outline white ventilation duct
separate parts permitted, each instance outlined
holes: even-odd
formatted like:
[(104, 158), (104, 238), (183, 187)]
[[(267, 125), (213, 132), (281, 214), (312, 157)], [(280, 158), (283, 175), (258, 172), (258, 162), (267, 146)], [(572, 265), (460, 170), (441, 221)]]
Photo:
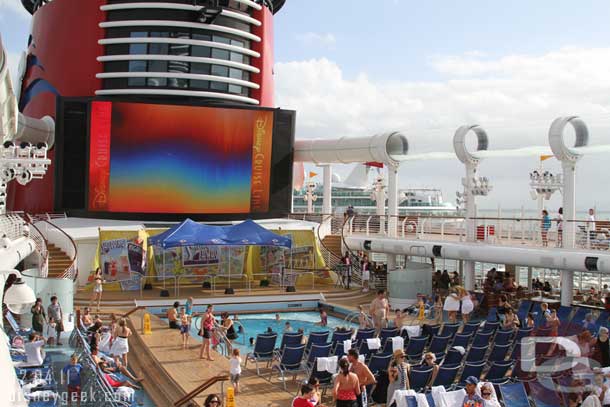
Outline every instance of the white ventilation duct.
[(343, 137), (336, 139), (323, 139), (301, 140), (295, 141), (295, 151), (294, 160), (298, 162), (311, 162), (317, 164), (331, 164), (338, 163), (342, 164), (372, 162), (380, 162), (389, 165), (395, 166), (405, 159), (408, 153), (408, 142), (406, 137), (399, 132), (389, 132), (375, 135), (371, 137)]

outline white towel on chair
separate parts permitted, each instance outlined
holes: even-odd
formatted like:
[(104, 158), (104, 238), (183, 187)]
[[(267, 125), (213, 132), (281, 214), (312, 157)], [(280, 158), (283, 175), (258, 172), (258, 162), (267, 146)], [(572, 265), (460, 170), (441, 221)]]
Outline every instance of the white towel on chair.
[(395, 401), (397, 407), (407, 407), (407, 403), (406, 396), (414, 396), (416, 399), (418, 407), (429, 407), (428, 402), (424, 394), (420, 393), (416, 393), (415, 391), (411, 390), (396, 390), (393, 395), (391, 401), (386, 405), (391, 405)]
[(466, 391), (463, 389), (455, 391), (439, 393), (439, 397), (440, 405), (435, 400), (436, 407), (451, 407), (458, 406), (462, 405), (463, 400), (466, 395)]
[(381, 346), (381, 342), (379, 338), (367, 338), (367, 344), (369, 349), (372, 350), (378, 350)]
[(454, 349), (461, 353), (461, 355), (464, 355), (466, 352), (465, 348), (461, 346), (455, 346), (451, 348)]
[(439, 406), (440, 407), (442, 402), (441, 398), (440, 393), (445, 393), (446, 389), (442, 386), (433, 386), (430, 391), (435, 404), (435, 406)]
[(365, 363), (365, 355), (359, 355), (358, 358), (359, 362), (364, 363)]
[(408, 326), (403, 326), (403, 329), (406, 330), (410, 338), (411, 337), (416, 337), (421, 335), (421, 327), (417, 325), (412, 325)]
[(337, 366), (338, 360), (337, 356), (333, 356), (331, 357), (318, 357), (317, 360), (317, 370), (318, 372), (322, 372), (326, 371), (330, 373), (336, 373), (337, 371)]
[(399, 349), (404, 349), (404, 338), (400, 337), (402, 336), (396, 336), (398, 337), (393, 337), (391, 338), (392, 342), (392, 348), (393, 352), (394, 352)]
[(344, 351), (345, 354), (347, 354), (349, 350), (352, 346), (352, 340), (350, 339), (348, 339), (343, 341)]

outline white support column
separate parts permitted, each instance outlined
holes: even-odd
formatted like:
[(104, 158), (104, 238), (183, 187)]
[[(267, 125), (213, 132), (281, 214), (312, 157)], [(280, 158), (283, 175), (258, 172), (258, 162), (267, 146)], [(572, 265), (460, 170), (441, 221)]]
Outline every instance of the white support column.
[(322, 210), (323, 214), (332, 214), (332, 169), (331, 165), (324, 165), (323, 168), (323, 208)]
[[(388, 237), (397, 237), (398, 215), (398, 173), (399, 165), (395, 166), (389, 165), (388, 168)], [(387, 260), (388, 272), (396, 268), (396, 255), (387, 255)]]
[[(563, 212), (564, 220), (569, 220), (563, 222), (563, 248), (575, 248), (575, 234), (576, 224), (572, 221), (576, 218), (575, 207), (575, 177), (576, 161), (573, 162), (565, 161), (562, 163), (564, 184), (563, 195)], [(561, 305), (567, 306), (571, 306), (572, 301), (573, 289), (574, 272), (570, 270), (561, 270)]]
[[(556, 158), (562, 163), (563, 175), (563, 214), (564, 218), (563, 227), (563, 248), (573, 249), (575, 245), (575, 234), (576, 226), (574, 222), (575, 218), (575, 176), (576, 164), (582, 154), (565, 145), (564, 132), (566, 126), (570, 124), (576, 134), (574, 147), (582, 147), (588, 145), (589, 134), (588, 129), (584, 121), (576, 116), (559, 117), (553, 121), (549, 130), (549, 144)], [(572, 306), (574, 272), (570, 270), (562, 270), (561, 275), (561, 305), (566, 306)]]
[[(476, 213), (476, 205), (475, 196), (473, 192), (473, 180), (476, 174), (476, 164), (472, 163), (465, 163), (466, 170), (464, 186), (465, 208), (466, 212), (465, 216), (466, 234), (466, 242), (476, 242), (476, 227), (475, 223)], [(464, 286), (466, 290), (473, 290), (475, 283), (475, 262), (471, 261), (464, 261)]]
[(528, 266), (527, 269), (528, 288), (529, 292), (533, 290), (533, 285), (532, 281), (533, 277), (533, 270), (531, 266)]

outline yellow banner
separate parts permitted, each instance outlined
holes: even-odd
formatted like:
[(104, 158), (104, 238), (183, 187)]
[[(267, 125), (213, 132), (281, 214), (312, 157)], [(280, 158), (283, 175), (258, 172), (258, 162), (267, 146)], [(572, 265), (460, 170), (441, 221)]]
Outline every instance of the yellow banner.
[(317, 173), (313, 172), (309, 172), (309, 178), (312, 178), (318, 175)]
[(551, 155), (541, 155), (540, 157), (540, 161), (544, 161), (555, 156)]

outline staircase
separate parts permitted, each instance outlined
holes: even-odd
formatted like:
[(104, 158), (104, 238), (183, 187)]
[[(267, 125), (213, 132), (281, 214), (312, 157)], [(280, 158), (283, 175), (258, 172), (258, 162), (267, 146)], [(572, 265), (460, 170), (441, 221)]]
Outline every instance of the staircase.
[(339, 258), (343, 257), (342, 250), (342, 240), (340, 235), (328, 235), (323, 238), (322, 242), (324, 247), (330, 252)]
[(48, 278), (61, 278), (69, 267), (71, 266), (73, 262), (64, 251), (50, 243), (47, 244), (48, 258)]

